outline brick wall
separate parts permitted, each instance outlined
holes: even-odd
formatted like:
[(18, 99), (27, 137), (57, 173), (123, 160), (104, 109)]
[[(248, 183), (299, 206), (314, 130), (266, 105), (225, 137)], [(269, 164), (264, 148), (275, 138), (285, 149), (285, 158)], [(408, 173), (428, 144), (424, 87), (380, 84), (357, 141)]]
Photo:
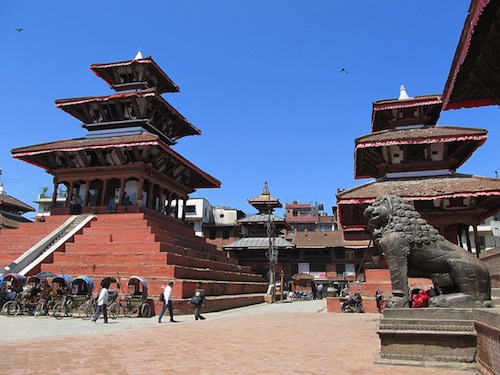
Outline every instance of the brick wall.
[(474, 323), (477, 334), (477, 368), (482, 374), (491, 375), (500, 374), (500, 313), (499, 309), (478, 309), (474, 311)]

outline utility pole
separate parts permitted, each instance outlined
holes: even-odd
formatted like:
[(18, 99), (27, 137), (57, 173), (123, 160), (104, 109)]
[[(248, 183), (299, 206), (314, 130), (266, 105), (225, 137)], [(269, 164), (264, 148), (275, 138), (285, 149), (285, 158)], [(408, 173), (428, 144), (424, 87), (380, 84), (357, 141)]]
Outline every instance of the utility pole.
[(275, 265), (278, 259), (278, 254), (277, 250), (274, 245), (274, 227), (271, 212), (271, 207), (269, 201), (268, 208), (268, 215), (267, 232), (269, 240), (269, 245), (267, 255), (269, 262), (269, 287), (271, 295), (271, 301), (272, 303), (276, 302), (275, 279)]

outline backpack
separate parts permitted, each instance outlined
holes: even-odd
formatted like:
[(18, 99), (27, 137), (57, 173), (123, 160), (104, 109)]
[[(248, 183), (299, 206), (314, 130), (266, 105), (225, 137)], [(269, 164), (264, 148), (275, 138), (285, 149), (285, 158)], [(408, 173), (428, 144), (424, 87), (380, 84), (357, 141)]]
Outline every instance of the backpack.
[(163, 291), (159, 296), (159, 301), (164, 302), (165, 302), (165, 297)]
[(200, 304), (201, 300), (201, 297), (197, 295), (195, 295), (191, 298), (190, 302), (191, 304), (196, 305)]

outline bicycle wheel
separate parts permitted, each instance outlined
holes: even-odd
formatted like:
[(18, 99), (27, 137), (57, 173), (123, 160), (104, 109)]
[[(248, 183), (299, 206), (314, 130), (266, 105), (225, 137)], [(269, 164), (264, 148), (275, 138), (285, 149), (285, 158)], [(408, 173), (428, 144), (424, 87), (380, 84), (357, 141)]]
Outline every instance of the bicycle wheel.
[(52, 314), (55, 318), (59, 320), (63, 318), (65, 314), (65, 306), (60, 302), (59, 302), (55, 304), (52, 310)]
[[(109, 307), (108, 312), (109, 310), (109, 314), (112, 319), (116, 319), (120, 316), (120, 312), (123, 312), (120, 303), (116, 302), (113, 302)], [(120, 311), (121, 309), (122, 311)]]
[(21, 308), (20, 308), (19, 304), (14, 301), (9, 301), (3, 305), (2, 310), (2, 314), (10, 317), (13, 316), (17, 316), (20, 312)]
[(86, 303), (79, 307), (78, 312), (78, 317), (86, 320), (89, 319), (94, 316), (95, 312), (95, 309), (92, 303)]
[(124, 315), (125, 316), (129, 318), (135, 317), (133, 316), (139, 313), (138, 312), (139, 309), (127, 304), (123, 307)]
[(44, 305), (44, 301), (42, 300), (40, 300), (37, 304), (35, 308), (34, 316), (37, 318), (41, 315), (45, 315)]
[(145, 303), (143, 304), (142, 305), (140, 311), (142, 317), (147, 318), (151, 317), (150, 316), (151, 310), (149, 304)]
[(70, 301), (66, 303), (64, 307), (64, 316), (71, 317), (73, 316), (73, 303), (74, 302)]

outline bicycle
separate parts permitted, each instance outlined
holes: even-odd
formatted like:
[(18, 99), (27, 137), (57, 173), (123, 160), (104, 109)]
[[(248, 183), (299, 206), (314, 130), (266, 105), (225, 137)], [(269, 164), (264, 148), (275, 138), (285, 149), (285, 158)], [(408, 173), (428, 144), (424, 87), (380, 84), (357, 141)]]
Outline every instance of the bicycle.
[(64, 317), (72, 317), (73, 309), (73, 300), (70, 296), (64, 295), (63, 296), (60, 302), (57, 302), (54, 306), (52, 310), (52, 314), (55, 318), (59, 320), (63, 318)]

